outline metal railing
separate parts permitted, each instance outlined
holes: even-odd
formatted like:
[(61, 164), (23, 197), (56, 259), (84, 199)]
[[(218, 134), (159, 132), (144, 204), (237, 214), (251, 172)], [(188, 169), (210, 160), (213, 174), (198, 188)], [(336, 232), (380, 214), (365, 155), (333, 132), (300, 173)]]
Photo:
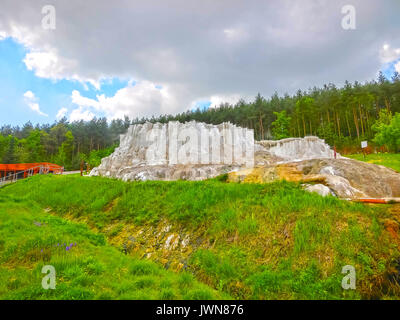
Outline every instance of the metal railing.
[(56, 168), (51, 166), (47, 166), (39, 165), (41, 166), (36, 166), (25, 170), (12, 173), (9, 174), (1, 178), (0, 179), (0, 187), (6, 185), (4, 184), (12, 183), (25, 178), (30, 177), (36, 174), (48, 174), (51, 170), (53, 174), (60, 174), (64, 171), (64, 167), (58, 168)]

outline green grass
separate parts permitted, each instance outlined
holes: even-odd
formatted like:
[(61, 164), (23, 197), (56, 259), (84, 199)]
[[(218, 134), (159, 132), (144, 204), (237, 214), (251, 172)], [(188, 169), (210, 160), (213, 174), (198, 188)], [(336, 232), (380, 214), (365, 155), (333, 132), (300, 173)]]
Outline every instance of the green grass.
[[(93, 232), (85, 224), (78, 224), (49, 214), (33, 202), (20, 200), (0, 193), (0, 299), (191, 299), (199, 297), (203, 299), (214, 299), (222, 296), (211, 289), (195, 280), (190, 274), (184, 272), (180, 273), (165, 270), (156, 263), (125, 255), (115, 248), (107, 244), (104, 235)], [(56, 289), (43, 289), (41, 283), (44, 276), (41, 272), (43, 265), (51, 265), (55, 267), (56, 273)], [(71, 243), (75, 244), (68, 251), (66, 249)]]
[(383, 153), (379, 153), (377, 154), (369, 154), (364, 157), (363, 154), (357, 154), (347, 155), (345, 156), (356, 160), (357, 160), (375, 164), (380, 165), (382, 165), (395, 170), (400, 173), (400, 154)]
[[(74, 289), (77, 299), (82, 291), (85, 298), (95, 298), (111, 291), (109, 298), (211, 298), (219, 296), (241, 299), (364, 299), (375, 298), (388, 299), (400, 297), (400, 288), (395, 282), (400, 254), (398, 244), (384, 227), (388, 220), (399, 224), (385, 206), (370, 206), (342, 201), (330, 196), (325, 198), (302, 190), (298, 184), (283, 182), (264, 184), (229, 184), (220, 179), (198, 182), (135, 182), (127, 183), (112, 179), (49, 175), (32, 177), (0, 189), (0, 196), (13, 206), (29, 211), (24, 215), (14, 217), (8, 207), (3, 205), (2, 214), (8, 219), (15, 219), (14, 223), (20, 223), (32, 215), (31, 210), (51, 221), (63, 221), (68, 227), (68, 241), (74, 241), (80, 234), (93, 250), (85, 254), (101, 264), (92, 266), (93, 273), (86, 280), (87, 264), (80, 260), (73, 264), (65, 279), (71, 282), (82, 282), (81, 286)], [(20, 267), (28, 256), (25, 250), (36, 243), (49, 244), (64, 239), (56, 238), (61, 231), (52, 230), (47, 236), (36, 234), (26, 240), (23, 226), (18, 234), (16, 227), (2, 224), (2, 239), (8, 239), (0, 248), (1, 255), (10, 258), (12, 273), (3, 268), (0, 274), (5, 282), (17, 268), (23, 284), (33, 273), (38, 277), (38, 267), (34, 265), (33, 272)], [(357, 273), (357, 290), (342, 290), (342, 268), (346, 265), (354, 265)], [(184, 248), (163, 249), (168, 235), (190, 235), (191, 242)], [(127, 259), (134, 267), (127, 267), (129, 278), (111, 270), (105, 261), (117, 264), (118, 259)], [(138, 246), (121, 256), (122, 248), (133, 235)], [(177, 264), (185, 265), (186, 272), (171, 272)], [(109, 287), (110, 283), (126, 289), (123, 294)], [(150, 252), (154, 264), (148, 260), (137, 260)], [(189, 290), (181, 284), (190, 282), (195, 289)], [(103, 286), (100, 274), (110, 270), (105, 278)], [(148, 268), (156, 268), (159, 273), (147, 272)], [(26, 294), (27, 298), (48, 298)], [(13, 295), (14, 289), (1, 296)], [(64, 299), (70, 294), (66, 288)], [(17, 296), (22, 297), (25, 291), (21, 291)], [(167, 272), (163, 267), (172, 266)], [(32, 229), (43, 230), (33, 225)], [(63, 259), (55, 254), (54, 259)], [(16, 256), (22, 260), (11, 260)], [(46, 214), (43, 209), (52, 210)], [(107, 252), (115, 252), (115, 257)]]

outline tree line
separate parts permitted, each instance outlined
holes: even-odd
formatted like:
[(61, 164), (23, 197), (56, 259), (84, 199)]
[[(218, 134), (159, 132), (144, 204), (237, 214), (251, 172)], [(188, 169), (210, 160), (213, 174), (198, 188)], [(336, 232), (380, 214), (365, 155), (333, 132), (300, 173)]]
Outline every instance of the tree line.
[(397, 72), (388, 80), (381, 72), (376, 80), (362, 84), (358, 82), (352, 83), (346, 81), (344, 86), (340, 88), (331, 83), (319, 88), (315, 87), (305, 91), (298, 90), (294, 95), (285, 94), (281, 97), (276, 93), (267, 99), (258, 94), (253, 101), (248, 102), (241, 100), (235, 104), (223, 103), (219, 107), (191, 110), (175, 115), (162, 115), (149, 118), (119, 119), (108, 122), (105, 118), (95, 118), (90, 121), (81, 121), (69, 122), (64, 118), (54, 123), (34, 126), (29, 122), (20, 127), (5, 125), (0, 128), (0, 163), (37, 162), (52, 162), (62, 165), (67, 169), (78, 169), (82, 160), (88, 162), (92, 165), (98, 165), (101, 158), (111, 153), (118, 144), (120, 134), (124, 133), (130, 124), (136, 124), (148, 121), (166, 123), (170, 121), (186, 122), (193, 120), (213, 124), (219, 124), (223, 122), (230, 122), (243, 127), (254, 129), (256, 140), (273, 139), (280, 139), (288, 137), (303, 137), (309, 135), (315, 135), (326, 140), (331, 146), (335, 145), (339, 150), (346, 152), (358, 150), (360, 141), (367, 140), (378, 146), (384, 146), (391, 151), (398, 151), (400, 146), (400, 76)]
[(98, 165), (102, 157), (106, 156), (111, 153), (119, 141), (119, 135), (125, 133), (131, 122), (127, 116), (124, 120), (120, 119), (114, 120), (108, 123), (106, 118), (95, 118), (90, 121), (77, 121), (69, 123), (66, 118), (57, 121), (51, 125), (47, 124), (33, 126), (29, 121), (21, 127), (17, 126), (13, 127), (7, 125), (0, 127), (0, 163), (22, 163), (51, 162), (64, 166), (66, 170), (79, 169), (81, 161), (88, 162), (91, 166)]
[(228, 121), (240, 126), (254, 129), (256, 140), (274, 139), (281, 139), (287, 137), (303, 137), (309, 135), (315, 135), (326, 140), (331, 146), (335, 145), (340, 149), (355, 150), (361, 140), (367, 140), (379, 145), (375, 139), (376, 132), (373, 126), (379, 118), (381, 110), (386, 110), (388, 114), (394, 115), (400, 111), (400, 75), (396, 71), (391, 79), (387, 79), (381, 71), (377, 79), (363, 84), (357, 82), (351, 83), (346, 81), (344, 86), (340, 88), (331, 83), (319, 88), (315, 87), (305, 91), (298, 90), (294, 95), (285, 94), (280, 97), (276, 92), (271, 98), (267, 99), (258, 94), (252, 102), (241, 100), (235, 104), (223, 103), (218, 108), (200, 109), (189, 111), (175, 115), (163, 115), (149, 119), (139, 119), (138, 124), (147, 121), (163, 123), (174, 120), (182, 122), (194, 120), (213, 124), (217, 124)]

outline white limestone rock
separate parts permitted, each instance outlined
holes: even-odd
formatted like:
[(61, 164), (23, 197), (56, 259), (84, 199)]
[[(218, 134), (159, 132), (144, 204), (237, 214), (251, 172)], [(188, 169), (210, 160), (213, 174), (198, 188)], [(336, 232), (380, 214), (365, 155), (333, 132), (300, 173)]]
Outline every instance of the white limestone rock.
[(330, 189), (330, 188), (322, 184), (315, 184), (313, 185), (307, 184), (302, 186), (305, 188), (303, 189), (309, 192), (313, 192), (317, 193), (322, 196), (325, 197), (329, 195), (335, 195)]
[[(278, 163), (300, 161), (314, 159), (334, 158), (334, 152), (324, 140), (314, 136), (308, 136), (304, 138), (290, 138), (279, 140), (265, 140), (257, 142), (256, 152), (261, 154), (264, 153), (264, 158), (267, 154), (273, 161), (271, 162), (280, 162)], [(336, 156), (338, 159), (342, 157), (338, 152)], [(270, 162), (265, 164), (271, 164)]]
[(120, 145), (109, 157), (103, 158), (100, 165), (91, 171), (90, 176), (106, 176), (119, 178), (126, 181), (131, 180), (200, 180), (209, 178), (241, 168), (254, 166), (254, 134), (253, 130), (238, 127), (229, 123), (223, 123), (219, 125), (212, 125), (193, 121), (185, 123), (180, 123), (175, 121), (167, 124), (147, 123), (130, 126), (126, 134), (120, 136)]

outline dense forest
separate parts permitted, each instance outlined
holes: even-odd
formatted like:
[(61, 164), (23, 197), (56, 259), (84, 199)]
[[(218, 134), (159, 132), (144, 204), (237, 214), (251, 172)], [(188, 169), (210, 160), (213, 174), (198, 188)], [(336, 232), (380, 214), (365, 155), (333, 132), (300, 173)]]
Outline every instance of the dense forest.
[(89, 163), (92, 167), (99, 164), (101, 158), (111, 153), (119, 142), (119, 134), (125, 133), (131, 122), (126, 116), (124, 120), (118, 119), (108, 123), (106, 118), (95, 118), (90, 121), (78, 121), (70, 123), (64, 118), (57, 122), (51, 125), (46, 124), (33, 126), (30, 122), (24, 124), (22, 128), (18, 126), (12, 127), (8, 125), (1, 127), (0, 132), (0, 163), (17, 163), (50, 162), (64, 166), (67, 170), (79, 168), (82, 161)]
[[(377, 80), (361, 84), (357, 82), (351, 84), (347, 80), (342, 88), (338, 88), (333, 84), (324, 85), (322, 89), (315, 87), (305, 92), (300, 90), (293, 96), (286, 94), (280, 98), (276, 92), (269, 100), (258, 94), (253, 102), (240, 101), (234, 105), (226, 103), (216, 108), (201, 110), (190, 111), (173, 116), (165, 115), (149, 120), (153, 121), (166, 122), (173, 120), (184, 122), (192, 120), (215, 124), (227, 121), (234, 123), (240, 126), (254, 129), (256, 140), (271, 139), (279, 139), (287, 137), (303, 137), (309, 135), (316, 135), (324, 139), (331, 145), (336, 145), (340, 148), (358, 146), (360, 140), (372, 140), (376, 133), (374, 129), (383, 109), (389, 118), (397, 112), (400, 112), (400, 75), (396, 72), (389, 81), (381, 72)], [(137, 122), (143, 122), (148, 119), (142, 119)]]
[(252, 102), (242, 100), (235, 104), (224, 103), (216, 108), (191, 110), (177, 115), (163, 115), (150, 118), (114, 120), (109, 122), (104, 118), (95, 118), (88, 122), (80, 121), (69, 123), (66, 118), (52, 124), (34, 126), (29, 122), (22, 127), (1, 126), (0, 131), (0, 163), (33, 162), (47, 161), (63, 165), (67, 169), (77, 169), (82, 160), (88, 162), (92, 165), (97, 165), (102, 157), (108, 155), (119, 142), (119, 134), (124, 133), (130, 124), (149, 122), (161, 122), (176, 121), (185, 122), (193, 120), (213, 124), (217, 124), (228, 121), (243, 127), (254, 129), (256, 139), (281, 139), (287, 137), (301, 137), (309, 135), (315, 135), (326, 140), (330, 145), (334, 145), (343, 153), (359, 151), (360, 140), (368, 140), (373, 147), (378, 146), (388, 151), (397, 152), (400, 146), (400, 75), (396, 72), (391, 79), (387, 79), (383, 74), (379, 73), (378, 79), (362, 84), (357, 82), (353, 83), (346, 81), (344, 86), (340, 88), (331, 83), (320, 88), (315, 87), (306, 91), (299, 90), (295, 95), (284, 94), (281, 98), (276, 92), (271, 98), (267, 99), (258, 94)]

